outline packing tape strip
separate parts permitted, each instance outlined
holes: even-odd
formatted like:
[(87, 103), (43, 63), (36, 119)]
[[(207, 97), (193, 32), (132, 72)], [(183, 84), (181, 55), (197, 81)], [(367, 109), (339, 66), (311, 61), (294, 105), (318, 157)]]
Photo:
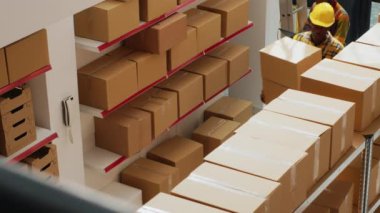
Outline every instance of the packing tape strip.
[(321, 140), (318, 139), (317, 143), (315, 143), (314, 150), (314, 169), (313, 180), (316, 181), (317, 181), (318, 177), (321, 172), (320, 170), (321, 168), (319, 164), (319, 162), (321, 158), (319, 157), (321, 153)]
[(173, 180), (172, 176), (167, 174), (168, 173), (165, 173), (152, 169), (145, 166), (139, 165), (133, 165), (133, 167), (143, 169), (148, 171), (162, 176), (166, 176), (168, 177), (168, 181), (169, 189), (172, 189), (173, 187)]
[(221, 119), (221, 121), (220, 119), (216, 125), (212, 127), (213, 128), (206, 133), (207, 136), (211, 136), (222, 126), (227, 122), (227, 120)]
[(292, 166), (290, 172), (291, 170), (290, 182), (291, 180), (290, 185), (291, 183), (291, 189), (294, 190), (296, 186), (297, 182), (296, 178), (297, 176), (296, 167), (294, 166)]
[(373, 86), (374, 92), (373, 90), (372, 97), (372, 102), (371, 111), (373, 115), (373, 117), (377, 117), (376, 113), (375, 115), (376, 111), (376, 101), (378, 97), (377, 90), (378, 92), (378, 85), (377, 81), (376, 81)]
[(353, 79), (366, 82), (367, 83), (372, 83), (377, 81), (377, 78), (375, 77), (365, 77), (352, 74), (345, 72), (343, 72), (339, 70), (334, 69), (322, 63), (319, 66), (321, 71), (331, 73), (339, 76)]
[(347, 117), (346, 113), (343, 117), (342, 128), (342, 132), (343, 134), (341, 138), (341, 144), (340, 142), (341, 148), (340, 146), (341, 151), (340, 149), (341, 152), (344, 151), (347, 146), (346, 136), (347, 124)]
[(168, 213), (170, 212), (159, 209), (149, 206), (144, 206), (142, 207), (136, 212), (141, 213)]
[(331, 112), (337, 115), (341, 115), (345, 113), (345, 111), (339, 110), (332, 108), (315, 104), (303, 101), (296, 100), (289, 98), (281, 96), (278, 98), (283, 101), (291, 103), (305, 106), (317, 109), (317, 110), (321, 110), (327, 112)]
[(221, 181), (206, 177), (192, 173), (188, 176), (187, 180), (188, 179), (195, 182), (209, 186), (233, 193), (252, 197), (257, 199), (257, 198), (265, 200), (267, 196), (259, 193), (246, 190), (242, 188), (239, 188), (227, 183)]

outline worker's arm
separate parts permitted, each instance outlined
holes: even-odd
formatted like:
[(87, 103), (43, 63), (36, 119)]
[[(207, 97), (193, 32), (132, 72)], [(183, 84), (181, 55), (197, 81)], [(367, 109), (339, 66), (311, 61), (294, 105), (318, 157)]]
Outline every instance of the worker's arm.
[(342, 14), (339, 18), (337, 26), (337, 29), (335, 34), (334, 37), (340, 41), (343, 45), (345, 45), (348, 32), (350, 27), (350, 23), (349, 16), (346, 14)]

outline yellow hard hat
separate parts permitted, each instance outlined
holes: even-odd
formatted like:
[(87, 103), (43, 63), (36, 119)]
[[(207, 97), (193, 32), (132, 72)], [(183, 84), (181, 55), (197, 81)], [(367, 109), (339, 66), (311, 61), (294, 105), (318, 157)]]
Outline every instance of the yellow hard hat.
[(320, 3), (315, 6), (310, 14), (310, 19), (313, 25), (319, 26), (327, 28), (331, 27), (335, 22), (335, 13), (333, 8), (329, 3), (325, 2), (321, 3)]

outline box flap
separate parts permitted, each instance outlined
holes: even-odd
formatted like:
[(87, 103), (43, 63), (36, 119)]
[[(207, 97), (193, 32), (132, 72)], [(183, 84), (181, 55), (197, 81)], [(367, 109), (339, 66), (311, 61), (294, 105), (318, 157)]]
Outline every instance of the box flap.
[(162, 21), (152, 27), (151, 29), (158, 30), (164, 29), (165, 28), (183, 19), (186, 19), (187, 17), (187, 15), (183, 13), (177, 13)]
[(226, 65), (226, 61), (219, 59), (205, 56), (198, 60), (185, 67), (184, 70), (191, 72), (196, 73), (203, 75), (207, 75), (208, 73), (212, 73), (214, 70)]
[(104, 1), (94, 6), (96, 8), (108, 11), (120, 6), (124, 4), (125, 3), (121, 1), (111, 0), (106, 0), (108, 1)]
[(187, 72), (181, 71), (180, 71), (165, 81), (159, 84), (157, 87), (177, 91), (181, 90), (181, 89), (193, 84), (196, 81), (202, 81), (202, 77), (199, 75)]
[(204, 8), (208, 8), (213, 9), (220, 11), (230, 11), (244, 4), (248, 3), (248, 0), (233, 0), (235, 1), (227, 0), (208, 0), (198, 6), (201, 8), (204, 7)]
[(240, 126), (239, 122), (227, 120), (215, 117), (210, 117), (207, 121), (197, 128), (193, 133), (193, 134), (197, 134), (207, 136), (218, 139), (219, 140), (223, 140), (225, 139)]
[(220, 99), (208, 108), (207, 107), (206, 111), (217, 114), (222, 114), (230, 116), (230, 117), (234, 117), (239, 114), (242, 110), (252, 106), (252, 103), (248, 101), (240, 99), (233, 98), (228, 96), (225, 96)]
[(245, 52), (247, 52), (249, 51), (249, 47), (247, 46), (227, 43), (219, 47), (207, 55), (212, 56), (218, 58), (224, 59), (230, 61), (234, 59)]
[(217, 18), (221, 15), (218, 14), (206, 11), (193, 8), (185, 12), (186, 15), (187, 13), (188, 25), (196, 28), (200, 27), (205, 24), (209, 22), (213, 19)]

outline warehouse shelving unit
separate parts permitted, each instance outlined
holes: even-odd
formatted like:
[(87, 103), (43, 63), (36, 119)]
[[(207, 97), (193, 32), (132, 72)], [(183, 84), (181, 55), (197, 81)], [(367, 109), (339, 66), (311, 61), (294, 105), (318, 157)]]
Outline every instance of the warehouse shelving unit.
[(370, 213), (374, 213), (379, 207), (380, 209), (380, 197), (378, 197), (375, 202), (376, 203), (373, 203), (370, 207), (368, 212)]

